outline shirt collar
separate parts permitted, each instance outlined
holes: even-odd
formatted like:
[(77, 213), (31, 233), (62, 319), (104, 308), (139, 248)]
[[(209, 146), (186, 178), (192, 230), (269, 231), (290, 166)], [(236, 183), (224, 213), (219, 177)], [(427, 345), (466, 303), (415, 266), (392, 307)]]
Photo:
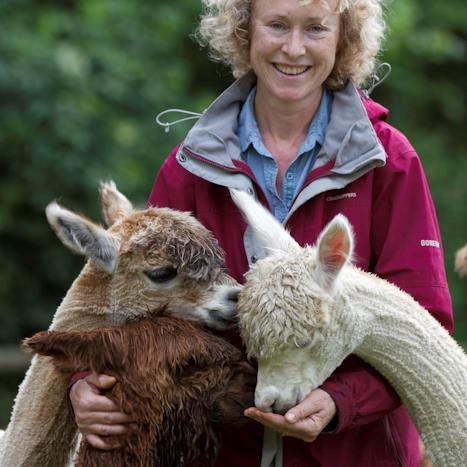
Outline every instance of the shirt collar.
[[(264, 146), (254, 113), (254, 100), (256, 93), (256, 86), (254, 86), (249, 93), (243, 105), (238, 118), (238, 135), (240, 142), (240, 149), (244, 154), (251, 143), (259, 153), (270, 156), (269, 152)], [(318, 109), (310, 124), (306, 137), (299, 150), (299, 154), (312, 150), (317, 144), (323, 145), (326, 131), (330, 117), (332, 102), (332, 96), (331, 92), (325, 89), (322, 96)]]
[(326, 89), (324, 89), (318, 109), (310, 124), (306, 137), (299, 150), (299, 154), (312, 150), (316, 146), (317, 142), (322, 147), (330, 117), (332, 102), (332, 93)]
[(238, 134), (240, 142), (240, 147), (242, 152), (245, 152), (250, 144), (254, 146), (257, 151), (265, 155), (270, 154), (265, 147), (264, 147), (255, 116), (254, 111), (254, 101), (256, 94), (256, 86), (254, 86), (249, 93), (246, 99), (239, 115), (239, 121)]

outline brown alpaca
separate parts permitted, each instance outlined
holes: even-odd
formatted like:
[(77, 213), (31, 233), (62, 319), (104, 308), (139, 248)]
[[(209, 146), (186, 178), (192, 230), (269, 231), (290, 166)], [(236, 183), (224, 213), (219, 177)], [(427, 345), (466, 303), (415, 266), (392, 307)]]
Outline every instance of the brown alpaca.
[(252, 405), (255, 382), (255, 372), (252, 367), (242, 360), (241, 352), (223, 339), (215, 336), (197, 325), (182, 319), (166, 316), (162, 313), (120, 326), (85, 332), (41, 332), (24, 342), (27, 346), (41, 355), (51, 356), (57, 369), (68, 373), (73, 369), (89, 369), (115, 376), (118, 382), (107, 394), (123, 410), (137, 420), (137, 427), (132, 434), (120, 440), (123, 446), (113, 451), (99, 451), (83, 441), (79, 451), (77, 465), (88, 467), (150, 467), (177, 467), (187, 463), (199, 466), (209, 465), (215, 458), (219, 442), (219, 429), (222, 423), (239, 423), (244, 420), (243, 410)]
[[(234, 322), (238, 284), (226, 274), (221, 250), (210, 232), (188, 213), (153, 207), (143, 210), (134, 210), (129, 200), (117, 190), (113, 182), (102, 184), (101, 197), (104, 218), (109, 228), (104, 228), (54, 203), (48, 206), (46, 212), (48, 220), (60, 240), (73, 252), (85, 256), (88, 260), (55, 313), (50, 329), (54, 331), (88, 331), (123, 325), (129, 321), (150, 316), (152, 310), (164, 310), (167, 315), (180, 317), (218, 329), (225, 329)], [(38, 355), (34, 357), (18, 392), (9, 425), (0, 439), (0, 467), (63, 467), (69, 464), (76, 445), (77, 437), (76, 425), (69, 415), (65, 396), (69, 380), (65, 373), (57, 371), (49, 358)]]

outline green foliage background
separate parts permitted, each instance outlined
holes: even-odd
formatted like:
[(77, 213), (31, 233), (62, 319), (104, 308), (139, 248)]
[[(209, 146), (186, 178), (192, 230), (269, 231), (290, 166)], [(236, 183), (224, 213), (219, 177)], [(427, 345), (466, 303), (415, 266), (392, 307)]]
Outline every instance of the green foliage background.
[[(47, 225), (43, 211), (48, 202), (56, 198), (66, 206), (98, 219), (97, 187), (100, 179), (113, 178), (121, 190), (140, 205), (144, 204), (159, 165), (172, 147), (182, 139), (190, 125), (180, 124), (167, 134), (154, 124), (154, 115), (170, 106), (201, 112), (217, 94), (232, 81), (227, 69), (209, 62), (204, 51), (191, 39), (201, 6), (199, 1), (125, 0), (0, 0), (0, 344), (19, 342), (21, 338), (48, 327), (52, 314), (84, 261), (65, 250)], [(409, 137), (422, 158), (436, 204), (445, 245), (446, 263), (456, 316), (455, 338), (467, 345), (467, 279), (461, 280), (453, 271), (453, 252), (467, 242), (467, 206), (466, 72), (467, 2), (463, 0), (392, 0), (386, 5), (390, 31), (382, 59), (391, 63), (394, 72), (372, 96), (391, 109), (391, 122)], [(1, 413), (0, 424), (4, 424), (9, 414)]]

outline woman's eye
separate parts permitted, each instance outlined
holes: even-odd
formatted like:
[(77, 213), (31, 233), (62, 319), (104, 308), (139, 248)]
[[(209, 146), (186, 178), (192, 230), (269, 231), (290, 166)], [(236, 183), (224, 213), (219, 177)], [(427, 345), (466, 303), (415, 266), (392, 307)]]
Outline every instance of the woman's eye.
[(144, 274), (152, 281), (156, 283), (163, 283), (169, 281), (177, 276), (177, 270), (172, 267), (161, 267), (150, 270), (144, 271)]
[(283, 23), (279, 22), (273, 22), (269, 24), (269, 27), (274, 30), (281, 30), (285, 29), (285, 25)]
[(311, 25), (307, 27), (307, 30), (312, 33), (320, 33), (325, 31), (327, 29), (322, 25)]

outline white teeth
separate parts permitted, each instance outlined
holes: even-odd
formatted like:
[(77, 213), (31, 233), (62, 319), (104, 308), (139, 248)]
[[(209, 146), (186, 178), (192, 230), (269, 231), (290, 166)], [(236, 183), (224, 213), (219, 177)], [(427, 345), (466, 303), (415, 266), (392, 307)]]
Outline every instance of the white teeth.
[(275, 64), (276, 68), (283, 73), (291, 75), (295, 75), (300, 74), (307, 70), (309, 66), (290, 66)]

